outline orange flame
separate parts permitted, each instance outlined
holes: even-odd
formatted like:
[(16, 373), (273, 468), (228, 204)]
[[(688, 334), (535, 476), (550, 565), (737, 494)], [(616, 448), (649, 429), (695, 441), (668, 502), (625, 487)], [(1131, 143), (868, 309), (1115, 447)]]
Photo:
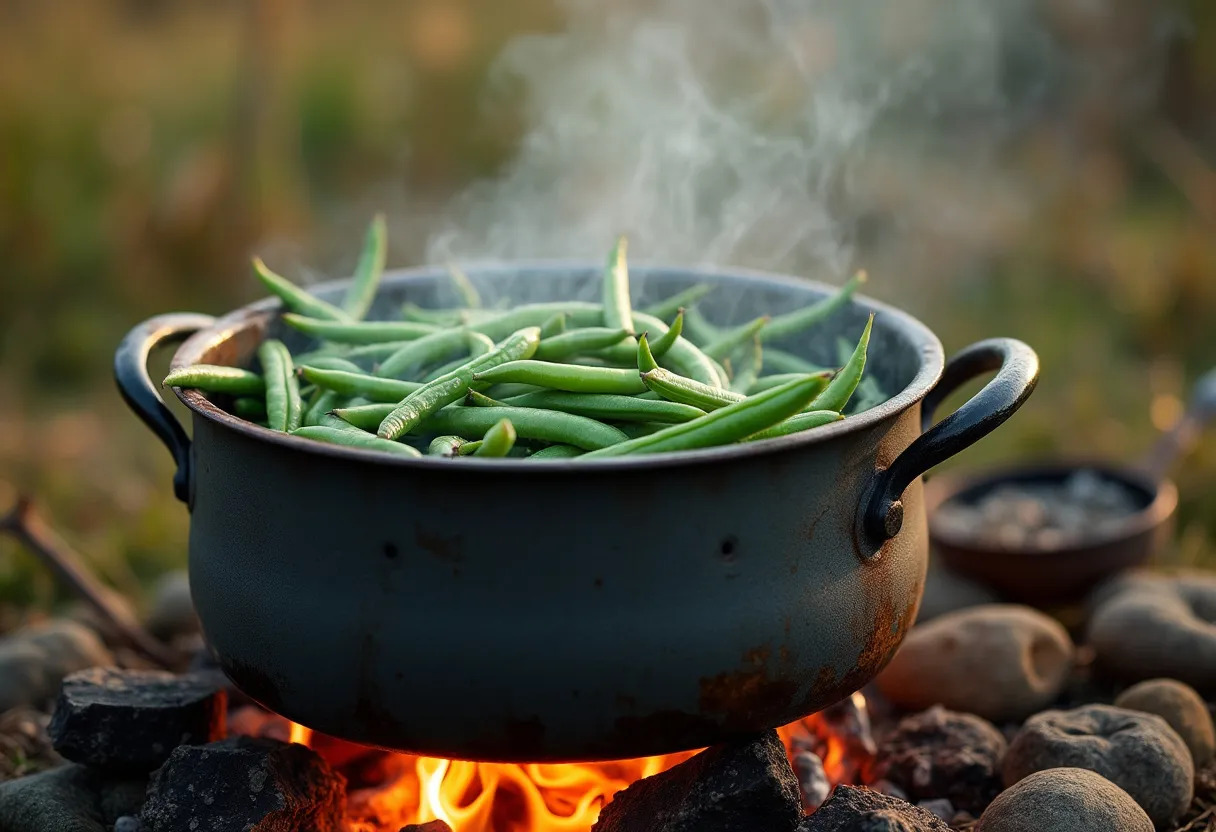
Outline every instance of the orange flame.
[[(694, 755), (696, 750), (665, 755), (597, 763), (563, 764), (529, 764), (481, 763), (398, 754), (384, 754), (386, 782), (350, 792), (351, 832), (394, 832), (404, 825), (442, 820), (456, 832), (587, 832), (616, 793), (637, 780), (665, 771)], [(825, 768), (834, 784), (838, 775), (856, 767), (844, 759), (850, 752), (846, 740), (835, 737), (811, 716), (777, 730), (788, 749), (797, 738), (816, 741), (822, 750)], [(312, 731), (292, 723), (291, 740), (308, 744)]]
[(302, 725), (292, 722), (290, 724), (289, 742), (301, 744), (306, 746), (309, 745), (312, 735), (312, 730)]

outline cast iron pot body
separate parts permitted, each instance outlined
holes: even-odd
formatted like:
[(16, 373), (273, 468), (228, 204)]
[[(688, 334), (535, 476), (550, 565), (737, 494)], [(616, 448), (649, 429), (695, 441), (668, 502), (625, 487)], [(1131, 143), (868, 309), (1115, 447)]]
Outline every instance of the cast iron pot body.
[[(597, 461), (399, 459), (277, 434), (229, 415), (196, 391), (175, 391), (193, 413), (192, 442), (160, 401), (144, 365), (154, 345), (192, 333), (174, 354), (173, 367), (199, 362), (250, 365), (257, 345), (269, 332), (300, 348), (306, 342), (280, 325), (276, 300), (255, 303), (219, 319), (180, 314), (157, 317), (132, 330), (115, 356), (119, 386), (136, 411), (167, 442), (179, 462), (177, 489), (191, 509), (189, 580), (206, 639), (235, 685), (267, 707), (318, 731), (360, 743), (442, 757), (510, 761), (562, 761), (624, 758), (694, 748), (787, 723), (850, 695), (884, 667), (916, 616), (926, 564), (927, 534), (920, 473), (995, 428), (1029, 396), (1037, 374), (1035, 354), (1019, 342), (996, 338), (967, 349), (943, 372), (942, 344), (925, 326), (898, 310), (860, 298), (812, 336), (780, 345), (834, 366), (838, 336), (854, 342), (871, 308), (877, 311), (868, 369), (893, 396), (886, 404), (806, 435), (691, 452)], [(634, 267), (639, 306), (700, 281), (715, 283), (705, 312), (724, 322), (805, 306), (833, 290), (818, 283), (744, 272)], [(549, 263), (474, 270), (470, 275), (485, 295), (523, 301), (597, 297), (598, 267)], [(414, 270), (387, 274), (370, 318), (391, 318), (406, 298), (422, 305), (455, 304), (442, 270)], [(922, 436), (922, 401), (931, 390), (939, 397), (974, 375), (1000, 370), (974, 399)], [(340, 299), (344, 282), (317, 288), (322, 298)]]

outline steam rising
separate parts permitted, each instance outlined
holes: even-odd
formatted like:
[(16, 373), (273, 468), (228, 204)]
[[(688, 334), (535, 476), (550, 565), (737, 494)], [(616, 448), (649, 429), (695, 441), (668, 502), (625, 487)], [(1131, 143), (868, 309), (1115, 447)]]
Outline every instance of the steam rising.
[[(557, 258), (599, 259), (617, 233), (628, 233), (636, 256), (651, 261), (750, 265), (840, 280), (859, 258), (860, 229), (878, 223), (911, 245), (919, 233), (965, 237), (1028, 215), (1042, 183), (1026, 182), (1001, 160), (1007, 144), (1048, 111), (1066, 111), (1096, 89), (1132, 112), (1152, 99), (1163, 27), (1135, 28), (1159, 3), (1106, 4), (1093, 0), (1041, 4), (1027, 0), (753, 0), (561, 0), (569, 22), (563, 33), (518, 38), (501, 57), (496, 75), (500, 90), (524, 89), (530, 128), (515, 159), (498, 179), (477, 184), (459, 197), (427, 248), (430, 261)], [(1089, 33), (1117, 16), (1127, 17), (1139, 40), (1095, 56), (1068, 41), (1069, 25)]]

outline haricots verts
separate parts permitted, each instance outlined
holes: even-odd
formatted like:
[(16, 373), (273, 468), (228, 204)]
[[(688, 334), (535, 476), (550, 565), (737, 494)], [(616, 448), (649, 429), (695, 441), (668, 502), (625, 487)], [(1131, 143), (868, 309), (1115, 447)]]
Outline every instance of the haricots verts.
[[(714, 286), (697, 283), (646, 305), (636, 304), (631, 289), (625, 237), (618, 237), (599, 274), (598, 302), (562, 300), (510, 305), (505, 297), (483, 307), (476, 283), (455, 265), (448, 266), (452, 289), (462, 307), (420, 307), (413, 288), (390, 304), (378, 297), (387, 247), (386, 218), (378, 213), (368, 226), (353, 277), (343, 293), (314, 293), (273, 272), (259, 259), (252, 260), (256, 278), (282, 302), (281, 322), (295, 332), (264, 340), (249, 367), (203, 364), (171, 370), (164, 385), (199, 390), (242, 419), (308, 440), (405, 458), (444, 457), (456, 466), (469, 456), (593, 464), (598, 458), (673, 452), (787, 436), (827, 425), (886, 400), (886, 392), (865, 372), (873, 324), (872, 314), (854, 347), (843, 341), (843, 352), (826, 370), (792, 349), (796, 342), (814, 357), (836, 356), (835, 344), (816, 327), (846, 310), (858, 318), (855, 294), (866, 278), (861, 271), (834, 293), (805, 308), (711, 323), (697, 307)], [(668, 277), (655, 275), (639, 296), (652, 298)], [(369, 315), (393, 314), (398, 320), (363, 320)], [(797, 335), (782, 350), (771, 343)], [(283, 326), (271, 321), (269, 331), (277, 334)], [(287, 345), (302, 345), (293, 356)], [(739, 305), (760, 313), (751, 302)]]

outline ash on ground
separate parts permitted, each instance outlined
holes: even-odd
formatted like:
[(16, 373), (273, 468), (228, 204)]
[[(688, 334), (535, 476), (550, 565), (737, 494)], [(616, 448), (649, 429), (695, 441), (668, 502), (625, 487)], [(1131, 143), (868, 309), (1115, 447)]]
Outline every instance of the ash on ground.
[(936, 522), (941, 530), (953, 535), (966, 536), (974, 543), (995, 548), (1049, 551), (1116, 534), (1143, 505), (1137, 494), (1121, 482), (1108, 478), (1093, 470), (1081, 469), (1059, 482), (1008, 483), (994, 488), (975, 501), (949, 500), (938, 509)]

